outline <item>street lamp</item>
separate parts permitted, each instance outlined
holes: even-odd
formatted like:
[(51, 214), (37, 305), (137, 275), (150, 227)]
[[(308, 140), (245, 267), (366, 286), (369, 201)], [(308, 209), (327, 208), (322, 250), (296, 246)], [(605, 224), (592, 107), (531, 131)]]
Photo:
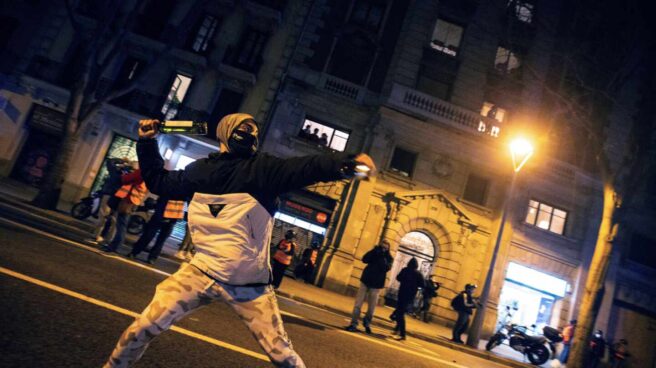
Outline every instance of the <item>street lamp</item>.
[(517, 174), (524, 165), (533, 154), (533, 147), (529, 141), (523, 138), (518, 138), (511, 141), (510, 148), (514, 170), (512, 177), (510, 188), (504, 202), (502, 210), (502, 216), (491, 260), (490, 259), (489, 269), (479, 298), (480, 304), (476, 313), (468, 334), (467, 345), (477, 348), (479, 343), (482, 325), (484, 320), (487, 303), (499, 248), (501, 243), (509, 206), (512, 200)]

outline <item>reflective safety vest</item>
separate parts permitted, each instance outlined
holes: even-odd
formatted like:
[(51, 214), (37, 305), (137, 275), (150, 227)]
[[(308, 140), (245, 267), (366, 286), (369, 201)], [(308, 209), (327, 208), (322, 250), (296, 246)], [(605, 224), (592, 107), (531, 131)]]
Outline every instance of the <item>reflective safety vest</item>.
[(289, 241), (283, 238), (279, 243), (273, 257), (276, 261), (282, 264), (286, 265), (290, 265), (293, 257), (295, 247), (295, 243), (293, 241)]
[(164, 218), (173, 219), (180, 219), (184, 218), (184, 201), (168, 200), (166, 205), (163, 216)]
[(314, 266), (315, 264), (316, 266), (316, 260), (318, 255), (318, 251), (316, 249), (312, 249), (314, 250), (311, 250), (311, 254), (309, 260), (310, 264)]
[(134, 185), (132, 184), (126, 184), (120, 187), (113, 196), (123, 199), (129, 197), (130, 202), (131, 202), (135, 205), (139, 205), (143, 200), (146, 196), (148, 190), (144, 182)]

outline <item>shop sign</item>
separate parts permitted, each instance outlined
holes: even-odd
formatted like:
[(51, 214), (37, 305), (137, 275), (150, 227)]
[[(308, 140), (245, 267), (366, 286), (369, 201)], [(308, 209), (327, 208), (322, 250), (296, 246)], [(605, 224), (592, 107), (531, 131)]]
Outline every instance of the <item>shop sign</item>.
[(65, 114), (61, 112), (41, 105), (35, 104), (33, 107), (29, 125), (33, 127), (51, 134), (62, 135), (64, 130)]
[(325, 227), (327, 226), (330, 217), (328, 213), (308, 207), (299, 203), (289, 200), (283, 200), (280, 209), (283, 212), (309, 222)]

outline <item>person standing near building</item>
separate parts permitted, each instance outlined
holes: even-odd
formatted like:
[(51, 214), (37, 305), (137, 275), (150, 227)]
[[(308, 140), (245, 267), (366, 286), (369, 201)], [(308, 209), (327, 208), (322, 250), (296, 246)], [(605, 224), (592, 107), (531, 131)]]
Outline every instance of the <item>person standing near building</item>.
[(282, 159), (258, 153), (258, 128), (252, 116), (245, 114), (232, 114), (224, 117), (218, 124), (217, 137), (220, 143), (220, 152), (190, 164), (184, 170), (174, 171), (165, 170), (155, 137), (157, 130), (156, 120), (140, 121), (139, 140), (137, 150), (146, 183), (155, 194), (173, 199), (190, 199), (188, 213), (190, 232), (197, 252), (191, 261), (158, 285), (153, 300), (121, 336), (105, 365), (106, 368), (130, 366), (143, 355), (149, 343), (157, 336), (194, 310), (215, 300), (222, 300), (238, 314), (274, 365), (281, 367), (305, 367), (304, 362), (294, 350), (283, 325), (275, 294), (271, 286), (271, 269), (269, 263), (269, 254), (273, 219), (280, 194), (322, 181), (331, 181), (353, 177), (362, 164), (375, 174), (375, 165), (367, 154), (350, 155), (337, 153)]
[(576, 329), (577, 319), (572, 319), (574, 320), (570, 320), (569, 324), (564, 328), (562, 333), (563, 337), (563, 348), (559, 357), (559, 361), (563, 364), (567, 363), (568, 358), (573, 340), (574, 334)]
[(452, 341), (460, 344), (464, 343), (460, 336), (465, 333), (468, 327), (470, 317), (477, 305), (472, 295), (473, 291), (478, 287), (474, 284), (466, 284), (465, 289), (452, 299), (451, 305), (458, 315), (457, 319), (452, 331)]
[(596, 330), (593, 335), (589, 343), (589, 347), (588, 362), (587, 368), (597, 368), (600, 362), (603, 358), (605, 354), (606, 346), (606, 342), (604, 338), (602, 330)]
[(296, 236), (296, 232), (290, 229), (286, 231), (284, 238), (278, 243), (272, 260), (273, 280), (273, 285), (274, 289), (278, 289), (282, 281), (285, 271), (292, 261), (297, 247), (295, 240)]
[(147, 263), (154, 264), (161, 252), (165, 241), (170, 236), (177, 221), (184, 217), (184, 201), (169, 200), (166, 198), (160, 197), (157, 202), (154, 213), (146, 225), (142, 234), (133, 246), (131, 251), (126, 255), (130, 258), (136, 258), (150, 243), (157, 233), (157, 238), (154, 245), (150, 250), (147, 260)]
[(418, 289), (424, 287), (424, 280), (423, 276), (418, 270), (418, 261), (413, 257), (403, 269), (399, 273), (396, 278), (400, 283), (396, 309), (392, 314), (392, 318), (391, 319), (396, 321), (396, 327), (393, 329), (400, 335), (395, 339), (400, 340), (406, 340), (406, 330), (405, 315), (414, 298), (417, 293)]
[(360, 281), (360, 285), (356, 296), (350, 325), (346, 327), (347, 331), (353, 332), (357, 331), (357, 327), (361, 312), (361, 307), (366, 299), (368, 308), (362, 322), (365, 329), (366, 333), (371, 334), (370, 324), (373, 318), (379, 295), (385, 284), (386, 276), (387, 272), (391, 269), (393, 260), (389, 252), (390, 246), (388, 240), (382, 240), (379, 245), (368, 251), (363, 257), (362, 262), (367, 265), (364, 269)]
[(305, 249), (302, 254), (301, 260), (296, 268), (295, 267), (294, 273), (296, 278), (303, 279), (305, 283), (312, 283), (312, 277), (316, 264), (318, 255), (319, 245), (318, 241), (313, 241), (310, 247)]
[(116, 227), (115, 235), (112, 240), (108, 245), (104, 245), (101, 250), (107, 252), (116, 252), (124, 240), (127, 229), (128, 221), (129, 217), (136, 207), (139, 206), (146, 196), (148, 191), (139, 169), (139, 165), (136, 161), (131, 163), (133, 171), (125, 174), (121, 176), (122, 187), (113, 195), (119, 199), (117, 208)]
[(440, 287), (440, 283), (434, 281), (434, 275), (430, 275), (424, 282), (424, 287), (421, 289), (422, 299), (421, 305), (418, 311), (416, 312), (417, 318), (421, 319), (424, 322), (428, 322), (428, 312), (430, 308), (431, 302), (433, 298), (437, 297), (437, 291)]
[(129, 162), (124, 158), (108, 158), (105, 163), (108, 174), (100, 190), (102, 196), (100, 200), (97, 225), (93, 240), (96, 244), (101, 242), (113, 235), (116, 220), (112, 213), (116, 208), (119, 200), (114, 196), (117, 190), (122, 186), (121, 177), (125, 168), (129, 166)]
[(630, 354), (628, 350), (628, 341), (625, 339), (620, 339), (617, 343), (613, 344), (611, 348), (611, 359), (612, 368), (622, 368), (626, 367), (626, 361)]

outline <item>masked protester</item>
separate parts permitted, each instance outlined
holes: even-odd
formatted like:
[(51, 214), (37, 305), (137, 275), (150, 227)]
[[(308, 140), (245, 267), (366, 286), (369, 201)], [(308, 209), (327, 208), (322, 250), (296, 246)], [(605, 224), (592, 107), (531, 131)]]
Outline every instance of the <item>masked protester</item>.
[(156, 120), (140, 120), (139, 139), (137, 150), (143, 177), (153, 193), (174, 200), (188, 200), (189, 229), (196, 251), (190, 263), (184, 265), (175, 273), (158, 285), (153, 300), (121, 336), (105, 367), (128, 367), (142, 356), (151, 340), (197, 308), (216, 300), (222, 300), (238, 314), (274, 365), (281, 367), (305, 367), (304, 362), (295, 351), (284, 329), (275, 294), (270, 284), (272, 279), (269, 261), (269, 247), (278, 194), (319, 182), (354, 177), (356, 165), (365, 165), (375, 171), (373, 161), (366, 155), (329, 154), (283, 159), (258, 153), (258, 127), (252, 116), (245, 114), (232, 114), (224, 117), (218, 124), (217, 135), (220, 145), (220, 152), (210, 154), (207, 158), (198, 160), (179, 171), (166, 171), (155, 138), (157, 131)]

